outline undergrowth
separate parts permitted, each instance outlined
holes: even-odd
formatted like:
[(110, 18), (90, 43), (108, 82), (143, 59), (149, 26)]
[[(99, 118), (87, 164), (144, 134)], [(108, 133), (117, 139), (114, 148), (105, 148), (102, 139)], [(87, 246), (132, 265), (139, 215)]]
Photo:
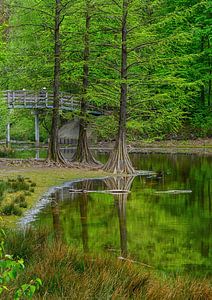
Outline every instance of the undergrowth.
[(125, 261), (108, 257), (93, 256), (81, 253), (75, 249), (71, 249), (60, 240), (51, 236), (46, 230), (38, 231), (29, 230), (23, 234), (17, 231), (7, 233), (7, 240), (4, 246), (14, 254), (14, 257), (23, 257), (26, 263), (26, 269), (18, 279), (16, 283), (18, 287), (29, 278), (39, 277), (43, 283), (38, 292), (36, 292), (35, 299), (97, 299), (136, 299), (159, 300), (169, 299), (178, 300), (186, 300), (190, 299), (195, 300), (208, 300), (212, 299), (212, 288), (211, 283), (207, 280), (191, 279), (185, 276), (172, 278), (170, 277), (160, 278), (154, 270), (149, 271), (144, 267), (135, 264), (129, 261)]

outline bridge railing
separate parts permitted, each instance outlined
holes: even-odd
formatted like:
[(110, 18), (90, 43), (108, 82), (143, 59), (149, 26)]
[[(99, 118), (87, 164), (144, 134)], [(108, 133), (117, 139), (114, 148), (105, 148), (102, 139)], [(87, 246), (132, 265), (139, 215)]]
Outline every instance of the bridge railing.
[[(39, 92), (28, 90), (8, 90), (1, 92), (1, 94), (7, 103), (8, 108), (11, 109), (52, 109), (53, 107), (54, 97), (53, 93), (50, 93), (46, 90), (42, 90)], [(61, 92), (59, 102), (60, 109), (69, 111), (80, 110), (80, 95), (74, 95), (63, 92)], [(90, 100), (87, 107), (88, 113), (96, 116), (100, 115), (109, 114), (114, 111), (116, 111), (116, 107), (108, 106), (106, 105), (100, 106)]]
[[(8, 90), (3, 92), (3, 94), (4, 98), (8, 100), (7, 101), (8, 108), (27, 108), (31, 109), (42, 108), (53, 108), (53, 93), (49, 93), (45, 91), (43, 91), (36, 93), (33, 91), (28, 91), (20, 90), (12, 91)], [(78, 109), (80, 106), (80, 104), (78, 100), (74, 99), (73, 95), (62, 93), (60, 93), (60, 105), (61, 109), (70, 110)]]

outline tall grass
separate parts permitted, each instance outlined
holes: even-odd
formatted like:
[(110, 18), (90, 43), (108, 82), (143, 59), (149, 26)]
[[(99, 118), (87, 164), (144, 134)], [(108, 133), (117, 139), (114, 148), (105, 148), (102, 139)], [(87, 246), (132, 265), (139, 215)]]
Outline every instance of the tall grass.
[(129, 261), (123, 261), (106, 257), (92, 256), (88, 254), (83, 254), (73, 249), (68, 248), (61, 240), (49, 238), (48, 231), (34, 231), (30, 230), (24, 234), (15, 232), (9, 233), (6, 243), (6, 248), (17, 256), (21, 256), (25, 258), (27, 266), (24, 272), (19, 276), (17, 285), (25, 282), (27, 278), (41, 278), (43, 285), (36, 295), (34, 299), (74, 299), (72, 300), (87, 299), (118, 299), (122, 300), (129, 299), (166, 300), (172, 299), (175, 300), (208, 300), (212, 299), (212, 287), (210, 282), (206, 280), (194, 280), (184, 277), (163, 279), (158, 277), (154, 271), (150, 271)]

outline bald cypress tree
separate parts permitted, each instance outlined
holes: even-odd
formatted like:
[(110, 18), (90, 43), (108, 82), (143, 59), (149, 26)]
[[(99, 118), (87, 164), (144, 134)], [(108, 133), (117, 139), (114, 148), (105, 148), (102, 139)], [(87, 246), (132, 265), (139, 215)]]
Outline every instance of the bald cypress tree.
[(88, 104), (88, 98), (89, 76), (89, 70), (90, 48), (90, 28), (92, 15), (91, 14), (91, 0), (84, 0), (84, 5), (85, 29), (83, 39), (83, 44), (84, 48), (83, 53), (83, 63), (82, 86), (82, 90), (80, 98), (81, 98), (81, 106), (79, 120), (79, 133), (77, 147), (75, 154), (73, 156), (72, 161), (83, 163), (92, 164), (99, 164), (94, 157), (91, 152), (88, 145), (88, 141), (87, 132), (88, 122), (87, 118), (88, 118), (87, 112)]
[(128, 75), (128, 50), (127, 46), (128, 36), (128, 13), (129, 3), (132, 1), (127, 0), (123, 0), (121, 5), (122, 9), (121, 28), (121, 62), (120, 73), (121, 77), (120, 86), (120, 98), (119, 119), (119, 123), (118, 132), (114, 148), (110, 155), (109, 159), (105, 165), (103, 170), (115, 173), (133, 173), (135, 172), (131, 162), (127, 151), (126, 142), (126, 133), (127, 111), (128, 87), (128, 81), (127, 83)]
[(58, 139), (59, 121), (59, 114), (60, 92), (60, 82), (61, 60), (61, 40), (60, 36), (61, 14), (61, 10), (62, 6), (61, 4), (61, 0), (55, 0), (55, 16), (54, 39), (54, 71), (53, 94), (53, 105), (52, 118), (50, 138), (48, 150), (48, 161), (52, 161), (56, 163), (60, 163), (64, 164), (65, 160), (61, 153), (59, 149)]

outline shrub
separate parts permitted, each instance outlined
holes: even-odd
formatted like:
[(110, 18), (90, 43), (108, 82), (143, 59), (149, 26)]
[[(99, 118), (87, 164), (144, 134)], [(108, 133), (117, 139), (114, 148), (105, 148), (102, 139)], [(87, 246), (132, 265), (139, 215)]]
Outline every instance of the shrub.
[(0, 157), (6, 158), (10, 158), (14, 157), (14, 155), (15, 151), (11, 148), (10, 147), (0, 146)]
[(24, 193), (22, 193), (17, 195), (16, 194), (14, 202), (16, 203), (20, 203), (25, 202), (26, 196)]
[(22, 215), (22, 211), (13, 203), (8, 203), (10, 204), (5, 204), (2, 208), (1, 210), (2, 214), (9, 216), (10, 215), (15, 215), (20, 216)]
[[(14, 257), (5, 253), (4, 244), (4, 240), (1, 236), (0, 246), (0, 297), (2, 297), (2, 299), (7, 299), (12, 298), (15, 300), (23, 299), (23, 297), (31, 300), (35, 292), (39, 289), (42, 284), (41, 280), (38, 278), (34, 280), (31, 280), (30, 283), (24, 283), (20, 286), (19, 286), (15, 289), (10, 287), (11, 283), (16, 281), (17, 278), (20, 272), (25, 268), (23, 259), (18, 259), (16, 260), (12, 258)], [(5, 234), (3, 230), (1, 230), (1, 235), (5, 236)]]
[(21, 208), (27, 208), (28, 205), (26, 201), (24, 201), (20, 203), (19, 206)]

